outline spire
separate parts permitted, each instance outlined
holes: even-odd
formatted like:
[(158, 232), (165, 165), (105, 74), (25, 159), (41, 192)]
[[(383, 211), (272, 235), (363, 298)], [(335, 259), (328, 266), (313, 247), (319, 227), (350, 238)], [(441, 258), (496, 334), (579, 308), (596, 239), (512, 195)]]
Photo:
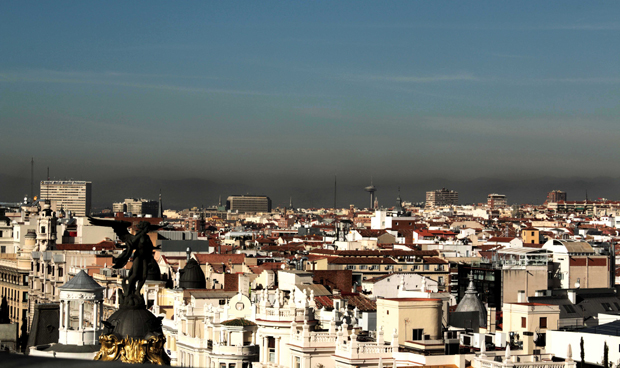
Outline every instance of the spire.
[(465, 294), (477, 294), (477, 291), (474, 284), (473, 279), (474, 279), (473, 274), (473, 270), (468, 276), (469, 282), (468, 286), (465, 292)]

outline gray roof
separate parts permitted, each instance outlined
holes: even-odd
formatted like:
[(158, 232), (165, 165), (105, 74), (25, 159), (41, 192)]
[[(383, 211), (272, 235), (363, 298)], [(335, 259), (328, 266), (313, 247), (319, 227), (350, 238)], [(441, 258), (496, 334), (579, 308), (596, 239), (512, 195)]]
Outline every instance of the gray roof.
[(616, 336), (620, 336), (620, 319), (612, 322), (601, 325), (586, 328), (579, 331), (579, 332), (584, 333), (588, 333), (604, 335)]
[(466, 290), (463, 299), (459, 303), (456, 308), (455, 312), (479, 312), (479, 327), (486, 327), (487, 323), (487, 313), (486, 308), (479, 298), (476, 296), (477, 292), (473, 282), (473, 274), (469, 275), (470, 282)]
[(209, 252), (209, 241), (199, 240), (161, 240), (161, 253), (176, 252), (186, 252), (186, 249), (189, 247), (193, 253)]
[(90, 276), (83, 270), (79, 270), (81, 271), (77, 274), (70, 280), (58, 288), (63, 290), (86, 291), (94, 291), (99, 290), (105, 288), (100, 285)]
[(527, 298), (529, 302), (557, 305), (560, 305), (560, 319), (581, 318), (585, 326), (594, 326), (598, 325), (598, 321), (597, 317), (599, 313), (614, 314), (620, 314), (620, 298), (612, 288), (594, 288), (590, 289), (578, 289), (574, 291), (577, 293), (574, 305), (567, 296), (568, 290), (554, 290), (552, 296), (531, 297)]

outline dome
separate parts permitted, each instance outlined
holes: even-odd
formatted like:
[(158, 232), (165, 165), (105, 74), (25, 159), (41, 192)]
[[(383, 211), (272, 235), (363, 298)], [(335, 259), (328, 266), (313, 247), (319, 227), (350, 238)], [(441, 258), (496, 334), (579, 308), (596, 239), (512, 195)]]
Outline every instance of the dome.
[(102, 290), (105, 288), (100, 285), (90, 276), (82, 269), (72, 278), (67, 282), (58, 288), (63, 291), (88, 291), (93, 292)]
[(158, 334), (162, 334), (161, 320), (152, 313), (144, 308), (144, 306), (140, 306), (133, 308), (122, 308), (111, 315), (107, 321), (106, 326), (107, 328), (111, 324), (111, 331), (105, 332), (104, 334), (112, 333), (122, 338), (147, 339), (147, 335)]
[(146, 280), (155, 281), (161, 281), (162, 278), (161, 275), (159, 267), (155, 261), (154, 260), (149, 263), (146, 278)]
[(26, 239), (36, 239), (36, 234), (34, 229), (30, 229), (25, 236)]
[(206, 282), (205, 275), (200, 266), (196, 260), (192, 258), (188, 261), (186, 265), (180, 272), (179, 287), (185, 289), (206, 289)]
[(487, 327), (487, 311), (485, 306), (480, 300), (477, 296), (477, 292), (473, 282), (473, 274), (470, 273), (469, 278), (470, 281), (463, 298), (459, 303), (455, 311), (456, 312), (479, 312), (479, 327)]

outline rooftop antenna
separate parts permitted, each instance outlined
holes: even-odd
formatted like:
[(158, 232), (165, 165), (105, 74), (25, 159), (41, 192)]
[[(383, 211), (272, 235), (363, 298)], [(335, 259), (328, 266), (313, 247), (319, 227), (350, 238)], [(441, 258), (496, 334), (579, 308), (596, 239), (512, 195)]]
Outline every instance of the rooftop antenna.
[(30, 196), (32, 202), (34, 199), (34, 159), (32, 156), (31, 161), (31, 191)]
[(336, 210), (337, 204), (337, 177), (335, 174), (334, 181), (334, 211)]
[[(48, 194), (49, 196), (49, 182), (48, 185), (46, 187), (46, 194), (45, 192), (46, 197), (45, 200), (48, 200), (49, 199)], [(49, 167), (48, 165), (47, 170), (47, 181), (49, 181), (50, 180)]]

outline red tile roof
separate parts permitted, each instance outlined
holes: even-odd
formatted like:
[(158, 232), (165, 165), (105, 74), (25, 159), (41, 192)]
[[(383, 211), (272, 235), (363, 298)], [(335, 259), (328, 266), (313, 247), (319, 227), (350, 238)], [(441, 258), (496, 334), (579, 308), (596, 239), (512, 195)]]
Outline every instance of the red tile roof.
[(114, 242), (110, 241), (102, 241), (95, 244), (57, 244), (56, 249), (60, 250), (83, 251), (92, 251), (94, 247), (96, 251), (107, 250), (112, 250), (116, 249)]

